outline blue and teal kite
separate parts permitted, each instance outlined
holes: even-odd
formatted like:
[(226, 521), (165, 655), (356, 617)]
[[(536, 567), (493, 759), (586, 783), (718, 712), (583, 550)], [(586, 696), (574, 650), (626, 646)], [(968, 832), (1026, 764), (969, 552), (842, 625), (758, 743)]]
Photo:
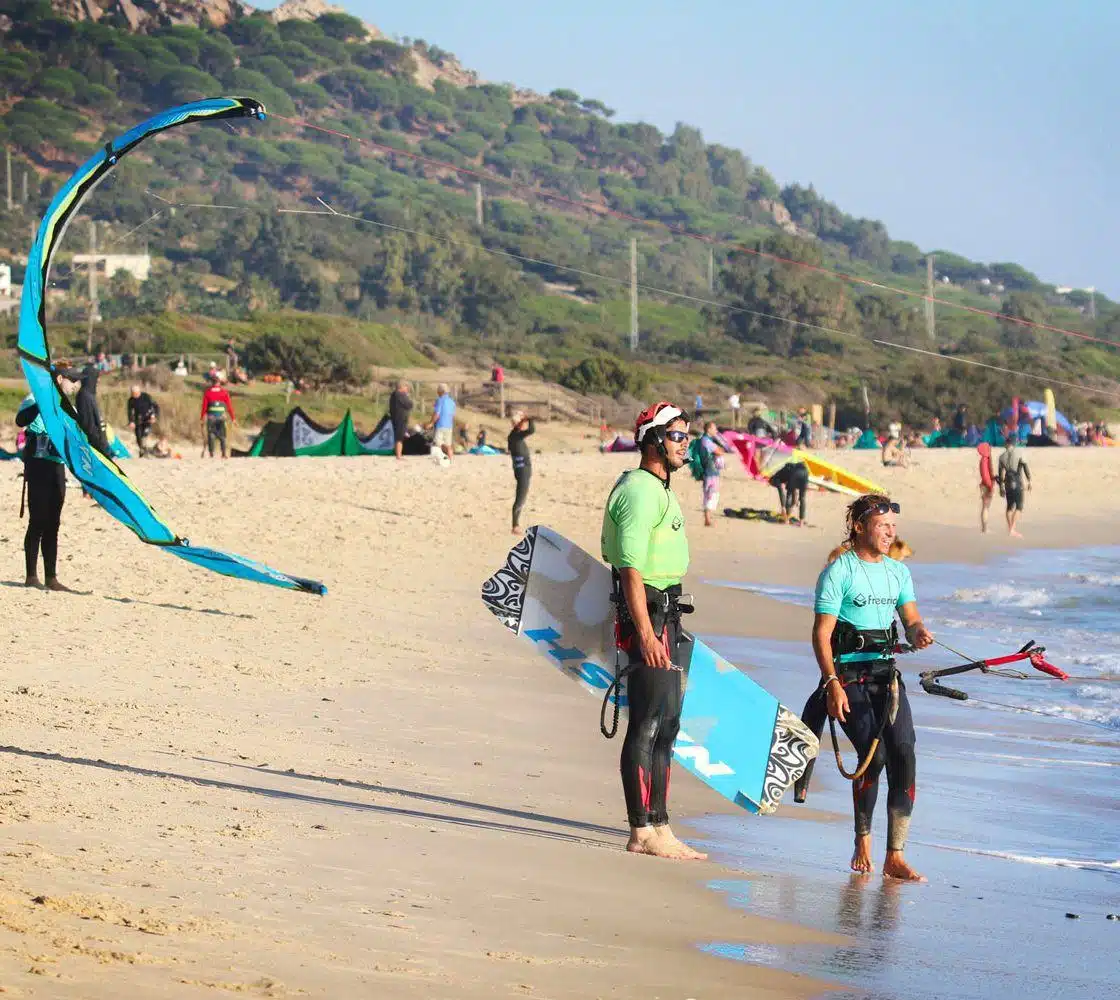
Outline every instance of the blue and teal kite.
[(39, 408), (48, 436), (71, 472), (102, 507), (136, 533), (140, 539), (195, 564), (224, 575), (320, 595), (327, 593), (323, 583), (286, 574), (241, 556), (194, 545), (175, 534), (111, 459), (93, 448), (78, 423), (76, 411), (57, 385), (46, 336), (44, 298), (52, 257), (69, 222), (93, 188), (109, 173), (121, 158), (151, 136), (186, 123), (248, 117), (264, 119), (264, 105), (249, 98), (220, 98), (185, 104), (152, 117), (111, 142), (79, 168), (52, 201), (41, 224), (29, 256), (22, 298), (18, 339), (18, 348), (25, 376)]

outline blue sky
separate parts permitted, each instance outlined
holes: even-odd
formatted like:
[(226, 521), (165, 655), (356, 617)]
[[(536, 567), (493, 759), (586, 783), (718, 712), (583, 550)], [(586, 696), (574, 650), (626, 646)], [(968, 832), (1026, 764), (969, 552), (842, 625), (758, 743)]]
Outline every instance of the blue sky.
[(1036, 0), (839, 2), (762, 3), (755, 0), (565, 0), (545, 4), (537, 0), (413, 0), (406, 4), (343, 0), (345, 8), (391, 35), (422, 38), (452, 52), (484, 78), (548, 91), (565, 86), (617, 109), (616, 121), (646, 120), (668, 131), (680, 120), (701, 128), (706, 139), (739, 148), (783, 183), (813, 183), (818, 192), (849, 213), (883, 220), (894, 237), (988, 261), (1014, 260), (1058, 285), (1095, 286), (1120, 299), (1120, 209), (1115, 187), (1120, 171), (1120, 137), (1115, 137), (1119, 99), (1120, 3)]

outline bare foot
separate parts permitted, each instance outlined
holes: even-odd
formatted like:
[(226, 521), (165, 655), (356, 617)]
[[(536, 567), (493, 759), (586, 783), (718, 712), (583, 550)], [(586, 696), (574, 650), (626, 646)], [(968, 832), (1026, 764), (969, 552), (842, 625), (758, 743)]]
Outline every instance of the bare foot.
[(667, 852), (656, 832), (655, 828), (649, 826), (631, 828), (631, 835), (626, 847), (627, 852), (665, 858), (678, 858), (676, 854)]
[(70, 593), (76, 593), (72, 589), (64, 585), (56, 578), (48, 578), (46, 582), (45, 587), (48, 591)]
[(1011, 530), (1009, 533), (1010, 537), (1017, 538), (1023, 538), (1022, 534), (1016, 530)]
[(519, 527), (512, 527), (512, 535), (519, 535), (523, 534), (523, 530)]
[(662, 844), (669, 850), (673, 852), (672, 856), (685, 860), (707, 860), (708, 856), (706, 853), (697, 851), (678, 839), (668, 825), (654, 827)]
[(37, 588), (42, 586), (36, 574), (32, 574), (25, 578), (25, 587), (32, 588)]
[(912, 882), (927, 882), (926, 878), (914, 870), (905, 860), (901, 851), (888, 851), (884, 863), (882, 872), (885, 877)]
[(855, 846), (850, 865), (852, 871), (862, 874), (871, 874), (875, 870), (871, 857), (871, 835), (856, 836)]

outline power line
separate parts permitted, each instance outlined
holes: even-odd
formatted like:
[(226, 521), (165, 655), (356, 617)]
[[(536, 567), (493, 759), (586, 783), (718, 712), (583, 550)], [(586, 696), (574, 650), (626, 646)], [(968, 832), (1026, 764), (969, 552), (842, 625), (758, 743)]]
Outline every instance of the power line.
[[(649, 293), (717, 308), (732, 313), (749, 315), (781, 322), (792, 326), (833, 334), (900, 350), (910, 351), (952, 363), (960, 363), (1014, 375), (1038, 382), (1071, 388), (1087, 393), (1120, 398), (1120, 392), (1099, 389), (1022, 370), (1002, 367), (883, 340), (863, 337), (858, 333), (825, 326), (731, 304), (712, 298), (707, 298), (620, 277), (451, 237), (444, 234), (409, 228), (336, 210), (322, 198), (315, 196), (322, 209), (272, 209), (278, 214), (333, 217), (434, 241), (479, 251), (517, 261), (550, 268), (622, 286), (631, 285)], [(225, 208), (230, 210), (253, 211), (249, 206), (222, 206), (169, 202), (168, 206), (184, 208)]]
[(726, 239), (693, 232), (682, 227), (656, 220), (646, 219), (618, 210), (551, 192), (483, 171), (465, 167), (312, 123), (306, 120), (270, 113), (273, 118), (371, 147), (391, 155), (397, 155), (510, 188), (529, 191), (535, 196), (549, 199), (600, 215), (607, 215), (647, 227), (661, 228), (682, 237), (708, 244), (728, 246), (741, 252), (789, 265), (800, 267), (841, 280), (965, 311), (1001, 321), (1119, 348), (1115, 342), (1077, 331), (1011, 316), (872, 280), (838, 270), (774, 254)]

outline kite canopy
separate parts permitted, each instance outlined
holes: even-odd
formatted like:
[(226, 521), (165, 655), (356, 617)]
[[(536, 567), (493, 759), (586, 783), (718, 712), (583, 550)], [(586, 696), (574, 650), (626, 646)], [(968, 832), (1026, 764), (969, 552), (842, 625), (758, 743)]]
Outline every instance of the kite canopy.
[(263, 120), (265, 112), (262, 104), (249, 98), (220, 98), (191, 103), (160, 113), (108, 143), (76, 171), (52, 201), (38, 229), (28, 260), (20, 314), (18, 349), (26, 380), (38, 406), (49, 438), (70, 471), (99, 504), (146, 543), (156, 545), (185, 560), (224, 575), (321, 595), (327, 591), (319, 582), (286, 574), (240, 556), (194, 545), (177, 535), (160, 517), (112, 459), (93, 448), (78, 422), (74, 407), (57, 385), (46, 334), (44, 290), (47, 286), (51, 262), (67, 226), (88, 195), (125, 155), (151, 136), (186, 123), (250, 117)]
[[(275, 457), (393, 455), (395, 440), (393, 428), (388, 416), (383, 418), (373, 432), (363, 437), (356, 431), (350, 411), (346, 413), (342, 421), (334, 427), (327, 427), (318, 423), (297, 407), (291, 411), (283, 422), (267, 422), (247, 451), (233, 453), (239, 457)], [(422, 434), (411, 434), (404, 439), (404, 453), (409, 455), (430, 454), (430, 447)]]

